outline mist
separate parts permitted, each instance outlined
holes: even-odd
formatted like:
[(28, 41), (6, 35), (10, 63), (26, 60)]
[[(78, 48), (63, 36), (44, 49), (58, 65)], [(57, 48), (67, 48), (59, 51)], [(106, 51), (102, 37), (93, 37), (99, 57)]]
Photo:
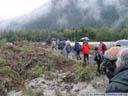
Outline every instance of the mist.
[(32, 29), (36, 28), (43, 29), (48, 29), (67, 28), (71, 28), (78, 27), (81, 25), (89, 26), (94, 27), (107, 27), (116, 28), (121, 26), (124, 25), (128, 26), (128, 22), (127, 24), (128, 18), (128, 1), (124, 0), (50, 0), (44, 5), (39, 7), (31, 12), (19, 17), (14, 18), (11, 20), (7, 20), (8, 23), (1, 23), (0, 21), (0, 29), (22, 29), (22, 28), (25, 29), (29, 28)]
[[(107, 17), (103, 16), (103, 15), (107, 14), (108, 16), (108, 18), (113, 19), (112, 22), (109, 27), (118, 27), (121, 23), (127, 19), (128, 9), (127, 5), (124, 3), (128, 3), (126, 0), (57, 0), (59, 1), (55, 0), (51, 0), (54, 2), (53, 5), (56, 11), (59, 10), (63, 10), (63, 9), (68, 7), (69, 5), (72, 6), (73, 6), (79, 10), (79, 14), (76, 15), (80, 15), (82, 19), (81, 21), (85, 21), (86, 23), (90, 17), (94, 19), (95, 21), (100, 22), (106, 23), (107, 22), (103, 19), (106, 19)], [(72, 14), (72, 12), (68, 12), (71, 10), (67, 10), (67, 14), (63, 14), (63, 16), (58, 19), (57, 23), (58, 25), (63, 23), (64, 24), (65, 24), (65, 20), (67, 24), (69, 20), (67, 20), (68, 15), (71, 14)], [(104, 26), (106, 26), (105, 23)], [(110, 13), (110, 17), (109, 15)], [(62, 22), (59, 22), (60, 21)]]

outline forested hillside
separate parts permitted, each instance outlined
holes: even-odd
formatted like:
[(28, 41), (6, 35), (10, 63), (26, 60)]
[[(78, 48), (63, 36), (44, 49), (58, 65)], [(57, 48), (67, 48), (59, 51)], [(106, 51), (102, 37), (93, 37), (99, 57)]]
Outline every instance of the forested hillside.
[(9, 25), (3, 28), (7, 29), (48, 29), (53, 30), (69, 28), (79, 28), (81, 25), (96, 28), (106, 27), (115, 28), (124, 26), (127, 27), (128, 25), (128, 1), (126, 0), (51, 0), (44, 8), (43, 6), (34, 10), (31, 14), (25, 15), (27, 16), (17, 18), (16, 20), (13, 20), (8, 24)]
[(53, 38), (57, 38), (61, 40), (66, 40), (68, 39), (73, 41), (76, 40), (80, 41), (81, 38), (86, 36), (90, 38), (91, 41), (113, 41), (121, 39), (128, 39), (128, 28), (124, 27), (125, 28), (111, 29), (107, 27), (101, 28), (96, 28), (81, 26), (80, 28), (74, 29), (75, 28), (71, 29), (63, 29), (55, 31), (45, 30), (19, 30), (15, 31), (13, 30), (0, 32), (0, 39), (5, 39), (10, 42), (20, 40), (26, 40), (35, 42), (46, 41), (51, 40)]
[(53, 29), (70, 28), (75, 28), (81, 26), (79, 25), (84, 25), (93, 27), (97, 28), (102, 27), (116, 27), (127, 26), (128, 22), (127, 15), (128, 11), (127, 4), (128, 2), (125, 0), (88, 0), (52, 0), (52, 5), (51, 12), (45, 17), (42, 16), (37, 19), (37, 20), (29, 22), (29, 24), (27, 24), (26, 23), (25, 28), (36, 29), (34, 28), (45, 29)]

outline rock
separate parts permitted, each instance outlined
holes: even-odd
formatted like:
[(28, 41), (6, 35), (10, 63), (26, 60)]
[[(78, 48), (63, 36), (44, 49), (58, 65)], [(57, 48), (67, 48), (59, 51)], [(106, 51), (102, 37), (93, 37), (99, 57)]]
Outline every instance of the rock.
[(63, 80), (64, 79), (60, 78), (58, 79), (57, 80), (57, 81), (59, 84), (63, 82)]
[(31, 85), (32, 90), (33, 89), (35, 89), (37, 88), (33, 85)]
[(15, 91), (11, 91), (6, 95), (9, 96), (22, 96), (22, 91), (17, 92)]
[(41, 83), (46, 84), (45, 81), (41, 81)]
[(74, 74), (70, 73), (66, 73), (66, 74), (62, 76), (63, 81), (66, 82), (73, 82), (75, 77)]
[(76, 89), (73, 91), (78, 92), (80, 91), (80, 89)]

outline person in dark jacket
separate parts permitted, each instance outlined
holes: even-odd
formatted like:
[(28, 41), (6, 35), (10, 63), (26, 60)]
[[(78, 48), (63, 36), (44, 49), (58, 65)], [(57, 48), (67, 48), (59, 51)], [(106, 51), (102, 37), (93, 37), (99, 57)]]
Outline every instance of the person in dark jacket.
[(72, 50), (70, 43), (68, 42), (65, 48), (66, 48), (66, 57), (72, 59), (71, 49)]
[(114, 77), (110, 80), (110, 84), (108, 86), (106, 90), (106, 93), (128, 93), (128, 48), (126, 48), (124, 49), (119, 52), (116, 64), (116, 69), (114, 75)]
[(97, 67), (97, 72), (101, 73), (100, 72), (100, 66), (103, 60), (103, 54), (99, 51), (98, 47), (95, 47), (94, 56), (94, 60), (96, 61)]
[(75, 56), (76, 54), (76, 59), (79, 60), (81, 59), (80, 54), (81, 48), (81, 44), (80, 46), (79, 42), (75, 42), (75, 46), (74, 49), (76, 53)]
[(113, 77), (114, 76), (114, 72), (116, 68), (117, 55), (123, 48), (124, 50), (124, 48), (120, 46), (115, 46), (117, 47), (112, 47), (105, 52), (103, 61), (102, 65), (103, 63), (103, 70), (107, 76), (109, 80), (109, 83), (110, 81)]
[(118, 59), (112, 60), (111, 60), (107, 58), (104, 57), (103, 61), (102, 65), (103, 63), (103, 70), (107, 76), (108, 80), (109, 78), (109, 83), (112, 78), (113, 78), (115, 69), (116, 69), (116, 60)]
[(60, 41), (60, 45), (59, 48), (60, 50), (60, 54), (64, 54), (63, 53), (64, 46), (65, 46), (63, 41)]

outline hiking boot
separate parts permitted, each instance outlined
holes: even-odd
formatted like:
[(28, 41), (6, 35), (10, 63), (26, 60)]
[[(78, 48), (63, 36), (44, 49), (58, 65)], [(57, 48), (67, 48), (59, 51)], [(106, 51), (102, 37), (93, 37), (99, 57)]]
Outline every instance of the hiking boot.
[(82, 65), (83, 67), (86, 66), (86, 62), (85, 61)]

